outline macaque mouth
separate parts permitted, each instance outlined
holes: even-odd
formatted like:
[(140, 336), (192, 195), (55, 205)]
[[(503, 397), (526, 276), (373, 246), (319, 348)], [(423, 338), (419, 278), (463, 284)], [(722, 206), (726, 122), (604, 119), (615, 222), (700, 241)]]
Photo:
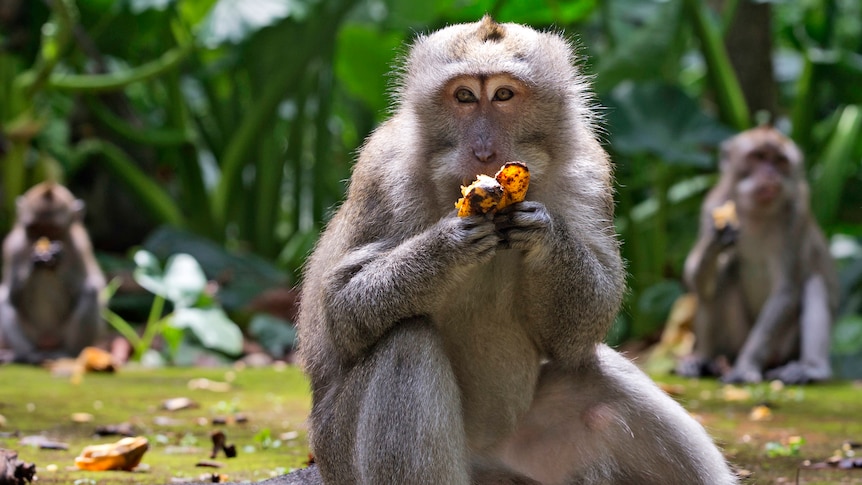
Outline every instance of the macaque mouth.
[(769, 203), (776, 199), (781, 192), (780, 186), (774, 185), (768, 185), (759, 187), (755, 192), (754, 195), (755, 200), (760, 203)]

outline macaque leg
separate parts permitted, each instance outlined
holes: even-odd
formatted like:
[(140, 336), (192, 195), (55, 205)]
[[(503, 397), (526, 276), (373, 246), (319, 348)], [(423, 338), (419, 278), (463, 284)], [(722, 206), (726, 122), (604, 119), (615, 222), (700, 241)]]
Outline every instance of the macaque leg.
[(702, 427), (677, 403), (662, 391), (629, 360), (604, 345), (599, 345), (596, 363), (588, 368), (573, 370), (551, 367), (544, 369), (533, 406), (520, 422), (517, 430), (499, 448), (499, 458), (505, 465), (546, 485), (555, 485), (612, 483), (616, 484), (715, 485), (736, 483), (723, 458)]
[(2, 300), (0, 304), (0, 339), (3, 346), (11, 350), (13, 360), (17, 362), (26, 363), (37, 363), (43, 360), (40, 354), (36, 351), (35, 347), (26, 336), (23, 332), (19, 314), (14, 307), (10, 304), (8, 300)]
[(735, 359), (736, 349), (742, 348), (752, 323), (745, 310), (745, 304), (740, 286), (732, 281), (725, 281), (719, 294), (708, 300), (698, 300), (694, 324), (696, 339), (693, 354), (681, 360), (676, 367), (676, 374), (688, 377), (715, 376), (721, 375), (723, 370), (717, 359), (724, 356), (729, 363)]
[(807, 280), (803, 289), (801, 313), (799, 318), (801, 355), (799, 361), (793, 361), (766, 374), (769, 379), (778, 379), (785, 383), (792, 384), (801, 384), (813, 381), (827, 380), (832, 374), (829, 356), (831, 333), (831, 322), (832, 318), (829, 306), (829, 296), (826, 284), (821, 275), (815, 275)]
[(319, 403), (313, 413), (314, 427), (313, 446), (315, 458), (329, 483), (340, 477), (355, 477), (358, 484), (442, 484), (465, 485), (469, 483), (468, 464), (457, 384), (437, 331), (427, 318), (416, 318), (397, 323), (386, 337), (380, 340), (367, 356), (346, 375), (344, 381), (330, 389), (331, 403)]

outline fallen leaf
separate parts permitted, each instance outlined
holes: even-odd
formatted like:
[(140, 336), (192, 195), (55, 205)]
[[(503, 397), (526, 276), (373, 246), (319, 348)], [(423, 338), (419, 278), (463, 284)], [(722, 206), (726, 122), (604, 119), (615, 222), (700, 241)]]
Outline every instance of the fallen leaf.
[(168, 399), (162, 402), (161, 408), (170, 411), (175, 411), (185, 409), (190, 409), (199, 407), (199, 405), (195, 402), (189, 398), (185, 397), (178, 397), (174, 398)]
[(215, 392), (227, 392), (231, 390), (231, 385), (226, 382), (219, 382), (204, 378), (196, 378), (198, 379), (193, 379), (188, 382), (188, 388), (191, 390), (209, 390)]
[(117, 435), (129, 437), (132, 437), (137, 435), (133, 427), (130, 423), (123, 423), (115, 425), (105, 425), (96, 427), (95, 434), (99, 436), (113, 436)]
[(724, 400), (730, 402), (751, 400), (751, 392), (747, 389), (731, 385), (727, 385), (722, 388), (722, 395)]
[(81, 413), (73, 413), (71, 416), (71, 420), (76, 423), (84, 423), (93, 421), (94, 417), (93, 414), (80, 412)]
[(748, 418), (752, 421), (763, 421), (768, 420), (772, 418), (772, 411), (768, 406), (764, 405), (759, 405), (754, 407), (751, 411)]
[(19, 444), (29, 446), (37, 447), (41, 449), (60, 450), (67, 450), (69, 446), (65, 443), (52, 440), (43, 436), (37, 435), (33, 435), (29, 436), (25, 436), (19, 440)]

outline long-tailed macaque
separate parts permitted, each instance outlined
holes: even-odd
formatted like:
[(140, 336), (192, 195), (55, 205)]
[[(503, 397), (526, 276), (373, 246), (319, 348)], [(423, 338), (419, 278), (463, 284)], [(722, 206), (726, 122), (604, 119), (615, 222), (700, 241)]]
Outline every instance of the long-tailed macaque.
[[(809, 210), (809, 188), (805, 178), (801, 152), (794, 143), (772, 127), (763, 126), (742, 133), (725, 142), (721, 149), (720, 180), (703, 202), (699, 238), (685, 262), (685, 279), (699, 300), (694, 327), (696, 338), (694, 353), (679, 363), (677, 372), (688, 377), (722, 373), (718, 362), (725, 360), (733, 364), (722, 376), (727, 382), (760, 382), (764, 377), (794, 384), (827, 379), (831, 376), (829, 356), (831, 323), (838, 304), (837, 280), (825, 238)], [(718, 214), (730, 207), (732, 221), (726, 221)]]
[(104, 327), (100, 314), (99, 293), (105, 284), (104, 277), (94, 257), (90, 241), (82, 221), (84, 208), (83, 202), (77, 199), (62, 185), (48, 182), (36, 185), (17, 199), (17, 222), (3, 244), (3, 273), (0, 285), (0, 348), (11, 349), (16, 362), (34, 363), (65, 356), (74, 357), (85, 347), (94, 343)]
[[(308, 262), (304, 275), (299, 322), (301, 358), (312, 382), (311, 445), (325, 484), (573, 484), (615, 483), (679, 485), (736, 483), (736, 478), (703, 428), (627, 359), (601, 343), (618, 310), (624, 290), (624, 270), (614, 229), (611, 164), (597, 138), (587, 81), (576, 72), (572, 47), (558, 34), (540, 32), (515, 24), (499, 24), (487, 17), (480, 22), (451, 26), (415, 41), (403, 68), (393, 116), (370, 135), (355, 165), (346, 200), (331, 220)], [(527, 198), (492, 215), (455, 216), (459, 187), (513, 159), (525, 162), (532, 176)]]

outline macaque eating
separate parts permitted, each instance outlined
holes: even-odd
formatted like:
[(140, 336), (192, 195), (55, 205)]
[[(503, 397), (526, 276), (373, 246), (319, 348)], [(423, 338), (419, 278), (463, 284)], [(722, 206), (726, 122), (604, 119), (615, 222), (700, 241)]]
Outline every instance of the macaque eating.
[(809, 187), (805, 179), (802, 154), (793, 142), (771, 126), (762, 126), (739, 134), (722, 144), (719, 182), (708, 194), (702, 206), (699, 238), (685, 261), (685, 280), (699, 300), (693, 329), (696, 337), (694, 353), (678, 362), (677, 373), (686, 376), (721, 375), (724, 381), (754, 383), (765, 379), (777, 379), (792, 385), (828, 379), (831, 375), (829, 356), (832, 323), (838, 303), (837, 279), (826, 241), (809, 208)]
[[(738, 481), (704, 429), (625, 357), (601, 343), (620, 306), (626, 277), (614, 228), (611, 163), (598, 138), (592, 99), (586, 79), (577, 72), (574, 50), (562, 36), (514, 24), (500, 24), (487, 17), (478, 22), (451, 26), (415, 40), (401, 72), (393, 115), (368, 138), (355, 165), (346, 199), (328, 225), (306, 265), (298, 326), (300, 356), (313, 390), (309, 437), (321, 479), (328, 484), (600, 484), (723, 485)], [(504, 166), (502, 188), (513, 187), (508, 196), (491, 178)]]
[(61, 185), (49, 181), (35, 186), (17, 199), (17, 221), (3, 243), (3, 272), (0, 287), (0, 348), (11, 354), (14, 362), (37, 363), (62, 357), (75, 357), (85, 347), (93, 344), (100, 335), (104, 326), (100, 313), (99, 293), (105, 285), (104, 277), (94, 257), (90, 241), (83, 223), (84, 204)]

